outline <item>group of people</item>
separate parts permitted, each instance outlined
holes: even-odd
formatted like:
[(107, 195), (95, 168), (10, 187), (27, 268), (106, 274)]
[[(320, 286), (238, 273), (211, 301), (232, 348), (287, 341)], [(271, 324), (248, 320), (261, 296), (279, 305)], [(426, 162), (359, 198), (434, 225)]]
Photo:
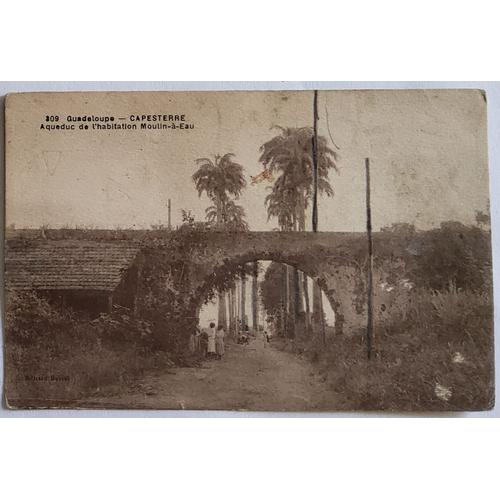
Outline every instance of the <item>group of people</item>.
[[(203, 329), (197, 328), (190, 338), (190, 344), (189, 346), (191, 353), (200, 355), (201, 357), (209, 359), (222, 359), (225, 352), (225, 332), (222, 324), (217, 327), (214, 322), (211, 322), (208, 329)], [(238, 332), (236, 339), (238, 344), (248, 344), (252, 335), (247, 325)], [(271, 335), (267, 330), (263, 330), (263, 338), (265, 343), (269, 343), (271, 339)]]
[(225, 347), (224, 343), (225, 333), (223, 326), (221, 324), (216, 328), (215, 322), (211, 322), (208, 329), (203, 331), (198, 328), (195, 333), (191, 335), (190, 342), (190, 351), (193, 353), (198, 353), (203, 357), (210, 359), (222, 359), (225, 352)]
[[(251, 337), (256, 337), (255, 330), (252, 334), (247, 324), (244, 328), (239, 331), (237, 338), (237, 344), (248, 344)], [(266, 330), (260, 330), (262, 334), (265, 343), (270, 343), (272, 337), (271, 333)]]

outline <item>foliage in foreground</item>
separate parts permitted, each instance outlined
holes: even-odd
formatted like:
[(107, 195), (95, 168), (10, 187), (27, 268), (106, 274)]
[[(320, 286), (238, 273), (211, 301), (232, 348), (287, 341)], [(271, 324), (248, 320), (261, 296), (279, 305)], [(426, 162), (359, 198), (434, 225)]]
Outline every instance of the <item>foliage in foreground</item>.
[(356, 409), (367, 410), (386, 409), (409, 411), (436, 410), (470, 410), (492, 408), (494, 400), (492, 308), (490, 294), (460, 290), (452, 287), (446, 291), (414, 290), (411, 308), (405, 311), (395, 309), (386, 314), (386, 320), (377, 326), (375, 333), (376, 358), (367, 361), (365, 340), (359, 335), (330, 337), (325, 348), (320, 339), (300, 338), (293, 340), (278, 340), (277, 344), (282, 348), (306, 357), (315, 364), (322, 373), (331, 388), (336, 408), (349, 410)]
[(136, 380), (148, 372), (165, 368), (181, 362), (164, 343), (155, 337), (154, 330), (149, 322), (132, 317), (126, 309), (116, 307), (112, 314), (104, 314), (95, 319), (79, 316), (69, 310), (62, 311), (53, 307), (44, 299), (31, 292), (17, 293), (11, 291), (7, 294), (6, 315), (6, 363), (9, 367), (6, 382), (9, 399), (70, 401), (87, 396), (122, 392)]

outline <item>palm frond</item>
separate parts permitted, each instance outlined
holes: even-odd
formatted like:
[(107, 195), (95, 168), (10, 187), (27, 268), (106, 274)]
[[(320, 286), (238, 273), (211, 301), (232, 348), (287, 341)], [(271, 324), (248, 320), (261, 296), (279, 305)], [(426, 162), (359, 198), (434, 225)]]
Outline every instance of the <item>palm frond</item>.
[[(289, 223), (290, 219), (297, 216), (299, 207), (307, 207), (313, 191), (313, 155), (312, 147), (313, 131), (312, 127), (300, 127), (299, 128), (275, 126), (279, 133), (261, 146), (259, 161), (269, 170), (274, 173), (278, 173), (275, 182), (265, 200), (269, 219), (275, 217)], [(333, 196), (334, 192), (329, 179), (329, 170), (337, 171), (337, 153), (329, 147), (326, 139), (322, 135), (318, 139), (318, 186), (319, 192), (328, 196)]]

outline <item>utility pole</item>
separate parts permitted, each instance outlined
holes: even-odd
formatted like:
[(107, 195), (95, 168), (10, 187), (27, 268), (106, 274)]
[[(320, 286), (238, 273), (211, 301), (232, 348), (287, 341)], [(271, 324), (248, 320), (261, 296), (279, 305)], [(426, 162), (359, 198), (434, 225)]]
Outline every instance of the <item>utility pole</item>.
[[(313, 170), (313, 196), (312, 219), (312, 230), (316, 233), (318, 229), (318, 130), (317, 123), (319, 118), (318, 111), (318, 91), (314, 90), (313, 109), (313, 127), (312, 148)], [(313, 284), (318, 288), (319, 302), (322, 325), (322, 334), (323, 344), (326, 344), (326, 338), (322, 297), (322, 292), (317, 283)]]
[(312, 146), (313, 168), (313, 196), (312, 219), (312, 226), (313, 232), (317, 232), (318, 222), (318, 133), (317, 129), (318, 113), (318, 91), (314, 90), (313, 111), (313, 131)]
[(168, 228), (170, 231), (171, 227), (171, 200), (169, 197), (168, 202)]
[(367, 303), (367, 354), (369, 361), (372, 357), (373, 335), (373, 250), (372, 231), (371, 208), (370, 175), (370, 162), (369, 158), (365, 158), (366, 184), (366, 210), (368, 249), (368, 272)]

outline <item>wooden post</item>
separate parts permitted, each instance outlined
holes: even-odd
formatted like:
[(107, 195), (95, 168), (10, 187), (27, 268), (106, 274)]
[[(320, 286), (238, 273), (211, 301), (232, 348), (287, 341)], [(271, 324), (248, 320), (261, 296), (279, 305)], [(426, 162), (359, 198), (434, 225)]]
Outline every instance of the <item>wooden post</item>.
[(168, 199), (168, 228), (170, 231), (171, 227), (171, 199)]
[(367, 281), (368, 283), (367, 290), (367, 353), (368, 359), (371, 359), (372, 355), (373, 339), (373, 250), (372, 231), (371, 208), (370, 175), (370, 162), (369, 158), (365, 158), (366, 182), (366, 204), (368, 251), (368, 274)]
[(317, 232), (318, 224), (318, 147), (318, 133), (317, 129), (318, 113), (318, 91), (314, 90), (313, 111), (313, 129), (312, 148), (313, 170), (313, 196), (312, 219), (312, 226), (313, 232)]
[[(312, 218), (312, 229), (315, 234), (318, 230), (318, 136), (317, 123), (319, 118), (318, 113), (318, 91), (314, 90), (313, 109), (313, 129), (312, 148), (313, 170), (313, 195)], [(325, 339), (324, 330), (324, 317), (322, 301), (322, 292), (317, 283), (313, 282), (313, 316), (316, 311), (314, 309), (314, 299), (316, 294), (320, 300), (316, 302), (320, 307), (320, 311), (323, 329), (323, 339)], [(315, 291), (314, 287), (318, 287)]]

